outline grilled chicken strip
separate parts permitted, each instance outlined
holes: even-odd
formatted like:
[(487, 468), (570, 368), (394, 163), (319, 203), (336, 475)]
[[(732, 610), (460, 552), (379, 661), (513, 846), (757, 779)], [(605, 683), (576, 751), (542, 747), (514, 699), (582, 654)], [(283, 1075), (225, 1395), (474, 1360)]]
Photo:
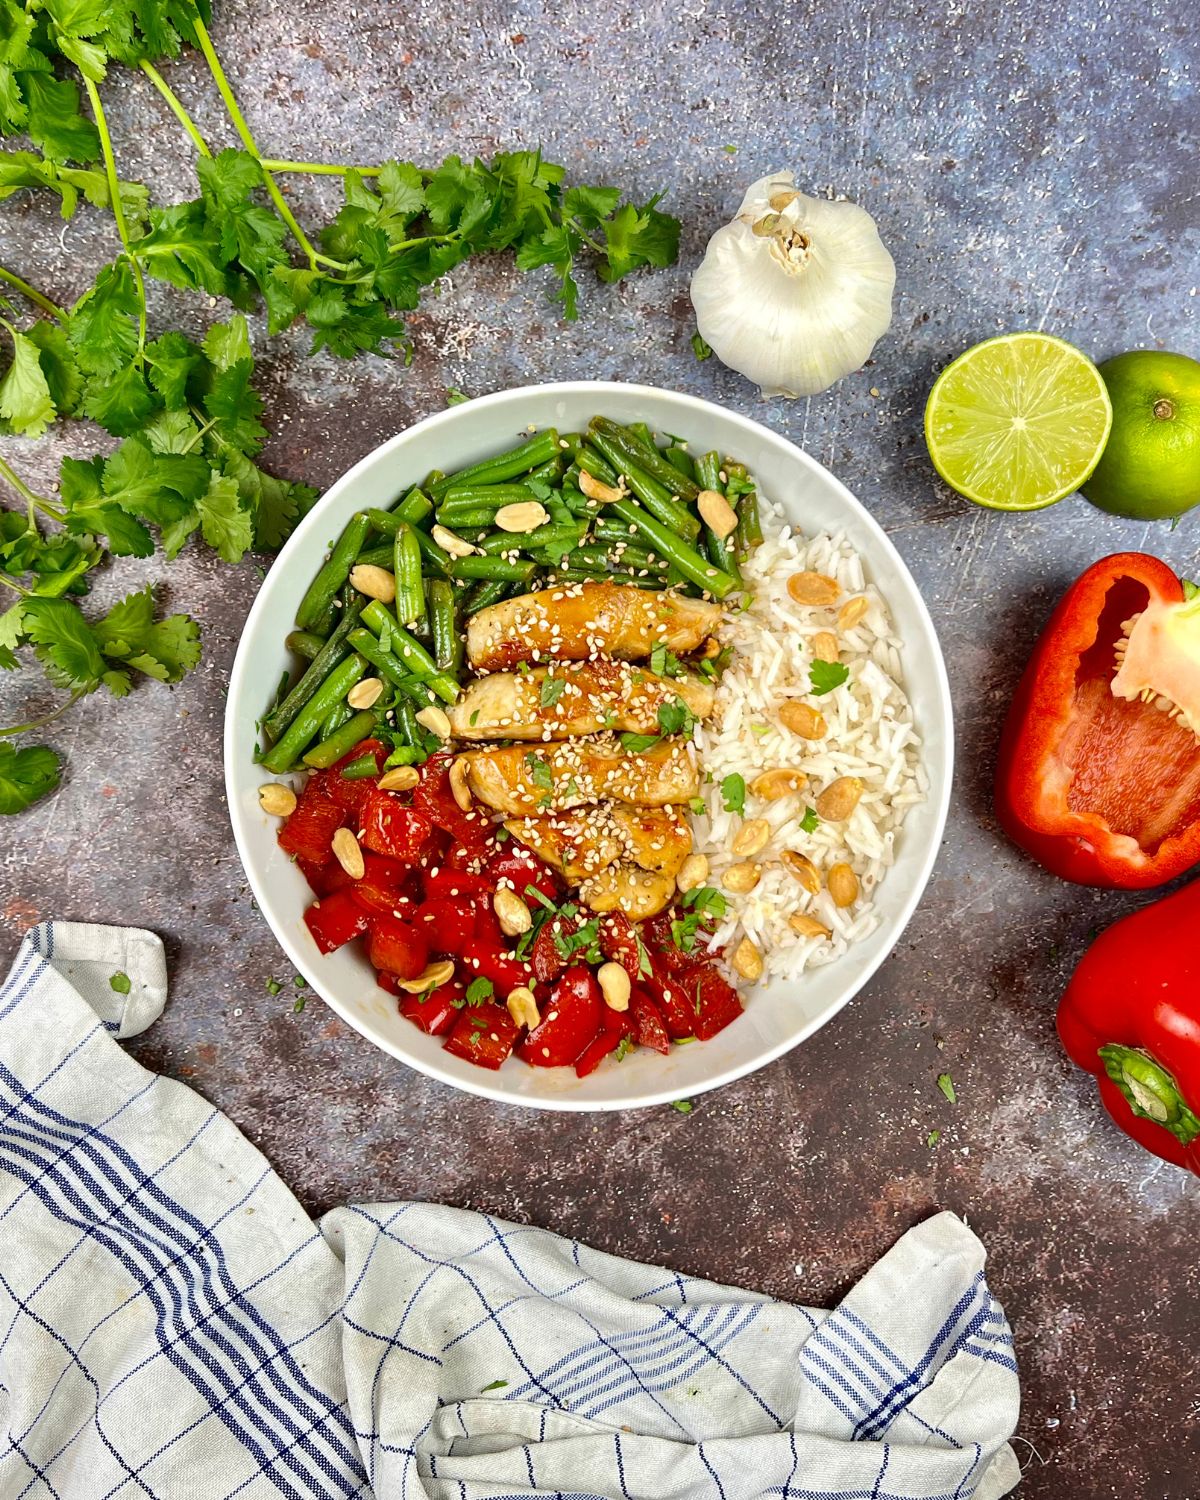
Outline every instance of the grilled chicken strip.
[(511, 668), (522, 662), (551, 658), (584, 661), (600, 654), (631, 661), (648, 656), (659, 642), (680, 655), (695, 650), (715, 628), (721, 616), (721, 605), (668, 592), (643, 591), (633, 586), (608, 583), (573, 584), (523, 595), (481, 610), (469, 619), (466, 655), (476, 671), (497, 671)]
[(694, 675), (664, 679), (642, 666), (599, 657), (592, 661), (560, 663), (551, 668), (539, 667), (524, 674), (497, 672), (471, 681), (449, 711), (452, 733), (460, 740), (564, 738), (597, 733), (603, 729), (643, 734), (659, 732), (658, 713), (661, 706), (681, 700), (696, 718), (706, 718), (714, 711), (715, 687)]
[(520, 745), (466, 752), (470, 790), (477, 800), (509, 816), (520, 816), (560, 810), (595, 802), (612, 801), (648, 807), (659, 807), (688, 801), (698, 793), (699, 776), (688, 742), (679, 738), (663, 740), (642, 754), (625, 753), (615, 740), (596, 739), (553, 742), (534, 749)]
[(516, 839), (533, 850), (545, 862), (559, 871), (573, 885), (598, 874), (619, 861), (626, 861), (642, 869), (674, 877), (692, 848), (692, 832), (686, 819), (673, 807), (643, 808), (615, 805), (598, 807), (590, 806), (540, 817), (528, 817), (507, 821), (505, 827)]
[(580, 900), (594, 912), (603, 913), (619, 909), (632, 921), (642, 921), (657, 914), (668, 906), (675, 894), (675, 882), (672, 876), (647, 871), (626, 863), (618, 863), (582, 883), (579, 889)]

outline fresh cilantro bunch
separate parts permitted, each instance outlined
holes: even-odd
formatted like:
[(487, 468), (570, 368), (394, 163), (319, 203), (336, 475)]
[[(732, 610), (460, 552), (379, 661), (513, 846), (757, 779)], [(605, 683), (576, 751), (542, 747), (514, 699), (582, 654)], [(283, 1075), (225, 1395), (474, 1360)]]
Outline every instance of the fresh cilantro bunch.
[[(71, 308), (61, 308), (11, 268), (0, 266), (0, 280), (36, 310), (32, 321), (0, 298), (0, 345), (8, 349), (0, 384), (0, 433), (36, 440), (58, 419), (92, 420), (120, 442), (112, 453), (62, 461), (56, 495), (38, 495), (0, 458), (0, 476), (21, 502), (0, 515), (0, 633), (0, 670), (15, 667), (24, 648), (69, 697), (42, 724), (100, 687), (119, 696), (130, 690), (134, 671), (174, 683), (199, 660), (199, 628), (183, 614), (157, 619), (149, 589), (130, 595), (99, 620), (82, 610), (91, 571), (115, 556), (149, 557), (159, 544), (169, 560), (194, 536), (228, 562), (280, 545), (316, 497), (311, 488), (272, 477), (255, 462), (267, 435), (246, 320), (238, 313), (212, 326), (199, 344), (177, 330), (153, 331), (145, 290), (148, 277), (250, 310), (264, 307), (272, 334), (303, 321), (312, 332), (312, 348), (344, 357), (408, 349), (403, 317), (440, 278), (472, 255), (511, 252), (522, 271), (550, 267), (564, 318), (577, 316), (576, 264), (585, 255), (610, 283), (643, 266), (666, 266), (676, 258), (679, 224), (649, 200), (623, 203), (615, 187), (566, 185), (564, 169), (533, 151), (499, 153), (488, 162), (449, 156), (433, 169), (398, 161), (359, 167), (268, 160), (259, 150), (208, 35), (209, 5), (196, 0), (0, 0), (0, 136), (24, 138), (0, 156), (0, 202), (21, 189), (54, 193), (66, 219), (84, 202), (112, 215), (119, 251)], [(197, 150), (197, 196), (170, 206), (155, 205), (145, 185), (121, 180), (100, 91), (114, 65), (138, 68), (165, 102)], [(199, 48), (239, 144), (213, 150), (156, 65), (188, 46)], [(41, 726), (0, 728), (0, 814), (18, 811), (58, 782), (58, 757), (42, 747), (17, 751), (3, 739)], [(298, 222), (276, 179), (292, 171), (341, 175), (345, 199), (333, 220), (310, 235)]]

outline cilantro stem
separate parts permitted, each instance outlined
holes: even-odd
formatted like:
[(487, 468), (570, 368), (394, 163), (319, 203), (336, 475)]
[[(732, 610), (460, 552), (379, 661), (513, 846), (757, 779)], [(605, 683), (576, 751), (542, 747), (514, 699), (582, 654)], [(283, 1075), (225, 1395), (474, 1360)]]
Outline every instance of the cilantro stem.
[(192, 140), (201, 156), (210, 157), (212, 152), (182, 103), (154, 66), (149, 61), (141, 61), (141, 69), (153, 84)]
[(196, 15), (193, 24), (197, 40), (232, 123), (247, 152), (258, 164), (262, 174), (264, 186), (276, 209), (309, 262), (311, 269), (316, 270), (321, 260), (296, 219), (269, 170), (263, 162), (252, 134), (243, 116), (203, 21)]
[(66, 313), (32, 285), (4, 267), (0, 265), (0, 280), (14, 287), (37, 306), (61, 323), (66, 321)]
[(122, 203), (113, 147), (98, 90), (93, 80), (81, 73), (100, 138), (111, 202), (111, 206), (119, 236), (136, 283), (139, 297), (139, 335), (137, 362), (141, 362), (144, 354), (147, 330), (147, 313), (145, 287), (140, 263), (131, 251), (129, 233)]
[(266, 159), (260, 158), (260, 165), (271, 172), (300, 173), (315, 175), (343, 176), (351, 172), (355, 172), (362, 176), (378, 176), (383, 169), (379, 166), (358, 166), (343, 164), (327, 164), (301, 161)]
[(40, 729), (53, 722), (77, 703), (82, 694), (74, 692), (67, 700), (45, 716), (25, 723), (0, 729), (0, 738), (5, 738)]
[(7, 586), (23, 598), (33, 597), (32, 591), (25, 588), (3, 572), (0, 572), (0, 584)]
[(38, 509), (57, 520), (64, 520), (64, 513), (55, 508), (45, 497), (39, 495), (29, 487), (2, 457), (0, 457), (0, 475), (27, 503), (30, 507)]

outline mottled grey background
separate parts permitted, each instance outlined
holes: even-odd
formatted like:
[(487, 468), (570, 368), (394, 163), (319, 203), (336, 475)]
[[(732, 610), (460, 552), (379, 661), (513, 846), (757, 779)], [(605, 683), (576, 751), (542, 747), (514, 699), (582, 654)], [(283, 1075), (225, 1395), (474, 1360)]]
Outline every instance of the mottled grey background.
[[(935, 484), (921, 443), (921, 408), (934, 371), (969, 342), (1004, 329), (1045, 326), (1101, 356), (1142, 344), (1200, 354), (1195, 20), (1183, 5), (831, 3), (580, 5), (218, 2), (215, 37), (264, 153), (321, 160), (436, 157), (539, 143), (577, 177), (667, 193), (685, 227), (679, 267), (610, 289), (587, 283), (578, 325), (558, 324), (539, 276), (521, 278), (505, 259), (461, 269), (413, 321), (414, 365), (307, 359), (304, 338), (257, 339), (278, 470), (323, 487), (380, 440), (442, 404), (448, 385), (478, 394), (519, 382), (597, 376), (684, 388), (762, 418), (825, 462), (875, 511), (914, 570), (940, 628), (953, 683), (961, 747), (957, 790), (943, 854), (926, 898), (892, 960), (849, 1009), (792, 1057), (679, 1113), (550, 1118), (465, 1098), (401, 1068), (312, 1003), (294, 1015), (289, 971), (245, 889), (220, 789), (220, 737), (227, 669), (260, 575), (190, 551), (173, 566), (121, 564), (102, 594), (145, 575), (205, 626), (204, 666), (174, 693), (149, 683), (125, 703), (87, 702), (54, 732), (70, 773), (60, 795), (3, 826), (2, 951), (42, 915), (146, 924), (168, 939), (175, 987), (166, 1016), (134, 1050), (147, 1065), (186, 1079), (248, 1132), (315, 1213), (345, 1198), (430, 1197), (552, 1227), (612, 1251), (814, 1302), (837, 1297), (906, 1227), (940, 1206), (965, 1214), (991, 1249), (990, 1277), (1014, 1324), (1026, 1391), (1021, 1430), (1028, 1500), (1196, 1496), (1200, 1431), (1200, 1197), (1195, 1182), (1137, 1150), (1104, 1121), (1090, 1081), (1068, 1067), (1053, 1035), (1054, 1002), (1090, 934), (1139, 899), (1067, 887), (1025, 862), (996, 832), (988, 802), (998, 722), (1035, 634), (1062, 586), (1105, 551), (1146, 547), (1185, 571), (1198, 566), (1195, 521), (1175, 531), (1106, 519), (1078, 499), (1026, 518), (977, 512)], [(895, 322), (871, 367), (810, 402), (762, 404), (736, 375), (691, 357), (687, 273), (749, 179), (788, 165), (811, 190), (845, 192), (870, 208), (898, 264)], [(87, 209), (68, 227), (24, 194), (2, 208), (2, 260), (68, 302), (115, 248), (111, 222)], [(144, 78), (122, 75), (105, 86), (123, 174), (148, 179), (161, 199), (193, 195), (189, 146)], [(190, 58), (167, 70), (212, 142), (234, 141), (200, 67)], [(92, 452), (96, 434), (79, 430), (34, 446), (7, 441), (2, 450), (29, 477), (49, 484), (60, 451)], [(0, 683), (0, 721), (51, 706), (35, 678)], [(934, 1081), (952, 1072), (959, 1102), (948, 1105)], [(307, 210), (330, 185), (295, 192)]]

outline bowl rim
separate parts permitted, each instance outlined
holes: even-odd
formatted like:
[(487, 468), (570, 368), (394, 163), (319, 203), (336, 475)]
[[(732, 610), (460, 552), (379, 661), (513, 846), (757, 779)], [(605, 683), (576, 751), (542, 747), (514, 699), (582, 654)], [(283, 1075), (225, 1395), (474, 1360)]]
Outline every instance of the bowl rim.
[(412, 1069), (440, 1083), (503, 1104), (563, 1113), (588, 1113), (647, 1108), (673, 1102), (679, 1097), (679, 1087), (597, 1100), (571, 1095), (519, 1095), (498, 1085), (496, 1073), (476, 1067), (479, 1078), (460, 1076), (441, 1066), (438, 1058), (419, 1057), (363, 1030), (356, 1016), (330, 992), (315, 963), (319, 955), (307, 953), (271, 916), (272, 898), (251, 854), (249, 819), (233, 793), (237, 766), (235, 742), (257, 626), (290, 561), (364, 473), (390, 458), (418, 434), (462, 422), (466, 413), (530, 401), (593, 395), (601, 405), (606, 394), (672, 400), (700, 415), (715, 413), (754, 433), (759, 441), (786, 449), (790, 458), (832, 488), (870, 539), (867, 547), (889, 559), (933, 645), (927, 665), (932, 669), (932, 698), (941, 721), (940, 787), (928, 760), (928, 726), (919, 726), (930, 784), (927, 804), (932, 814), (927, 843), (889, 932), (874, 958), (856, 969), (841, 998), (826, 1011), (807, 1020), (795, 1034), (686, 1087), (690, 1098), (709, 1092), (758, 1071), (794, 1049), (834, 1019), (870, 981), (900, 941), (926, 889), (941, 848), (950, 806), (955, 756), (954, 722), (948, 673), (933, 619), (912, 573), (879, 522), (836, 475), (789, 438), (753, 418), (691, 393), (636, 382), (573, 380), (509, 387), (429, 414), (374, 447), (337, 478), (317, 500), (274, 559), (244, 621), (229, 677), (223, 732), (223, 776), (226, 801), (239, 858), (261, 914), (276, 941), (318, 997), (365, 1040)]

